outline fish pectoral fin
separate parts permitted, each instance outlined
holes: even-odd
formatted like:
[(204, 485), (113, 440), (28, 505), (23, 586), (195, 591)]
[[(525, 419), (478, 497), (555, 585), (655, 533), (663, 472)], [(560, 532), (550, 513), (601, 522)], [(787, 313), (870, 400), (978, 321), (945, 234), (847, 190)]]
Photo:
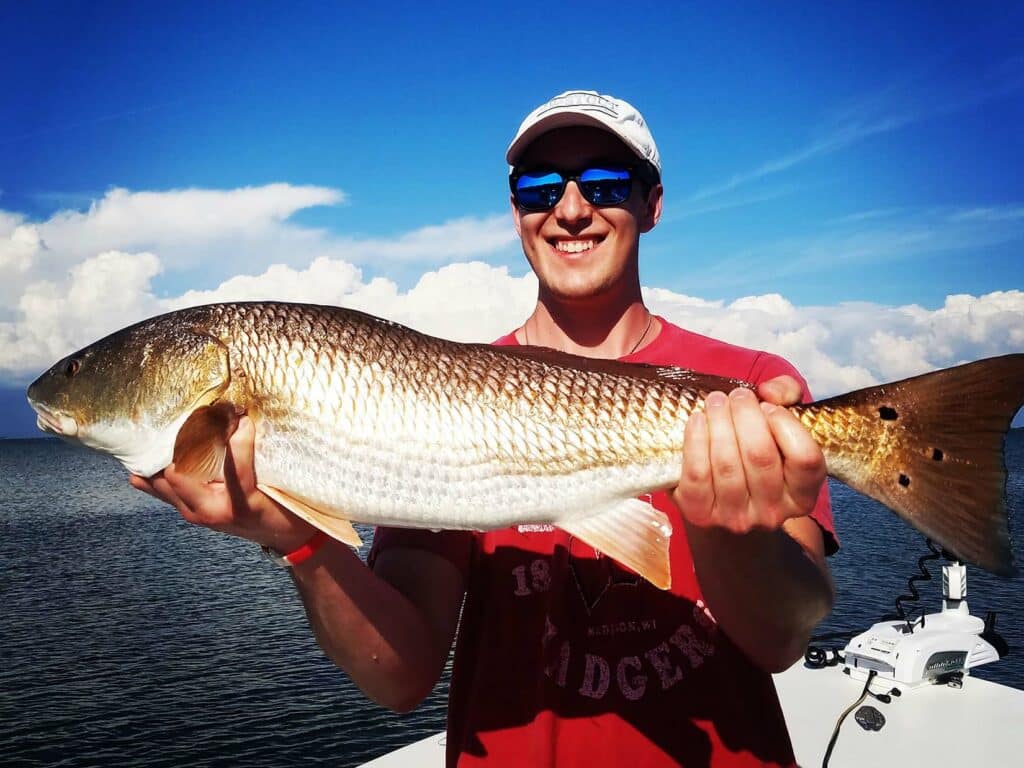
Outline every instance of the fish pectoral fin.
[(659, 589), (667, 590), (672, 585), (669, 558), (669, 545), (672, 527), (667, 517), (647, 502), (632, 498), (618, 503), (601, 512), (576, 519), (555, 523), (562, 529), (596, 549), (635, 571)]
[(278, 503), (299, 517), (330, 536), (354, 548), (359, 548), (362, 544), (360, 536), (349, 521), (326, 513), (313, 507), (282, 490), (268, 485), (257, 483), (257, 488)]
[(220, 402), (199, 407), (188, 417), (179, 430), (175, 440), (173, 460), (178, 471), (204, 481), (223, 479), (223, 471), (228, 440), (234, 429), (239, 417), (236, 407), (230, 402)]

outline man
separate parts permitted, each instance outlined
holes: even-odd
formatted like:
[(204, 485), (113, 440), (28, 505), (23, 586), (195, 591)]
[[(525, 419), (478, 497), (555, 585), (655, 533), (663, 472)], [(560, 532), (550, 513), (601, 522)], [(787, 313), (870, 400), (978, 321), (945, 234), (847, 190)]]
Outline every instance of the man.
[(520, 328), (496, 343), (540, 345), (591, 357), (676, 365), (754, 382), (762, 402), (748, 389), (708, 395), (705, 411), (687, 424), (681, 482), (672, 492), (645, 496), (674, 522), (671, 543), (672, 590), (662, 591), (560, 530), (538, 525), (488, 532), (380, 529), (366, 567), (346, 545), (327, 540), (255, 489), (252, 424), (244, 419), (232, 439), (225, 483), (200, 484), (170, 469), (151, 481), (133, 478), (132, 484), (175, 505), (186, 519), (242, 536), (289, 556), (293, 577), (320, 645), (372, 699), (399, 712), (414, 708), (437, 682), (459, 624), (449, 708), (449, 765), (792, 765), (793, 755), (769, 674), (797, 660), (813, 627), (830, 609), (833, 591), (823, 556), (834, 544), (820, 449), (785, 407), (807, 395), (793, 367), (777, 357), (724, 344), (683, 330), (650, 313), (642, 302), (638, 272), (639, 236), (655, 226), (662, 211), (661, 167), (655, 143), (641, 115), (624, 101), (578, 90), (561, 95), (529, 114), (508, 150), (513, 220), (539, 284), (537, 306)]

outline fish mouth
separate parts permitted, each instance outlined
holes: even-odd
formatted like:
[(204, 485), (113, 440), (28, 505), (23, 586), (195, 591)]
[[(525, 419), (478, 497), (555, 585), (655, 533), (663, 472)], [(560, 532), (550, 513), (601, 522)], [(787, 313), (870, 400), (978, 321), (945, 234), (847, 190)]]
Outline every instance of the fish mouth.
[(65, 414), (52, 411), (45, 406), (29, 398), (29, 403), (37, 414), (37, 427), (44, 432), (49, 432), (64, 437), (75, 437), (78, 432), (78, 425), (75, 419)]

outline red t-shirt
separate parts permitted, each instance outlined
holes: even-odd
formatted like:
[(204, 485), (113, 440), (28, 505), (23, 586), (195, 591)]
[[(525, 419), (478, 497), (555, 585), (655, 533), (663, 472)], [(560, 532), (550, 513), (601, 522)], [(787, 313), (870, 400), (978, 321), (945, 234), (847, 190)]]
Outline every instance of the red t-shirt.
[[(557, 527), (532, 525), (484, 532), (378, 528), (370, 558), (384, 548), (407, 547), (430, 550), (450, 560), (463, 574), (467, 591), (459, 626), (449, 698), (447, 752), (448, 766), (630, 766), (793, 766), (793, 752), (771, 676), (753, 665), (726, 637), (705, 607), (694, 572), (683, 523), (664, 492), (646, 497), (674, 523), (670, 547), (672, 589), (663, 592)], [(791, 365), (777, 356), (733, 346), (684, 330), (659, 318), (663, 328), (652, 344), (622, 360), (682, 367), (756, 383), (788, 373), (807, 385)], [(824, 487), (812, 516), (824, 530), (827, 552), (837, 549), (827, 491)], [(512, 335), (497, 340), (498, 345), (516, 345)]]

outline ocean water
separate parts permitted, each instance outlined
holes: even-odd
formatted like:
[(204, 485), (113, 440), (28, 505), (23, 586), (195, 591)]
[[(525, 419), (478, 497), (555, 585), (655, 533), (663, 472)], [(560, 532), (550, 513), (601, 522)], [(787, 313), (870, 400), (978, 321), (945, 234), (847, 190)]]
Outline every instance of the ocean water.
[[(395, 716), (372, 704), (318, 651), (287, 573), (262, 559), (255, 545), (185, 524), (173, 510), (128, 487), (124, 470), (110, 460), (52, 439), (0, 441), (0, 761), (5, 765), (90, 766), (355, 765), (443, 728), (448, 674), (416, 713)], [(840, 596), (834, 612), (820, 631), (865, 627), (890, 610), (926, 549), (922, 538), (881, 507), (836, 484), (832, 497), (844, 550), (830, 560)], [(1004, 580), (970, 568), (969, 599), (973, 614), (998, 611), (998, 627), (1011, 646), (1011, 656), (974, 674), (1024, 690), (1024, 575)], [(1017, 563), (1024, 562), (1024, 432), (1017, 429), (1007, 438), (1008, 492)], [(924, 608), (937, 610), (940, 590), (935, 581), (920, 586)]]

